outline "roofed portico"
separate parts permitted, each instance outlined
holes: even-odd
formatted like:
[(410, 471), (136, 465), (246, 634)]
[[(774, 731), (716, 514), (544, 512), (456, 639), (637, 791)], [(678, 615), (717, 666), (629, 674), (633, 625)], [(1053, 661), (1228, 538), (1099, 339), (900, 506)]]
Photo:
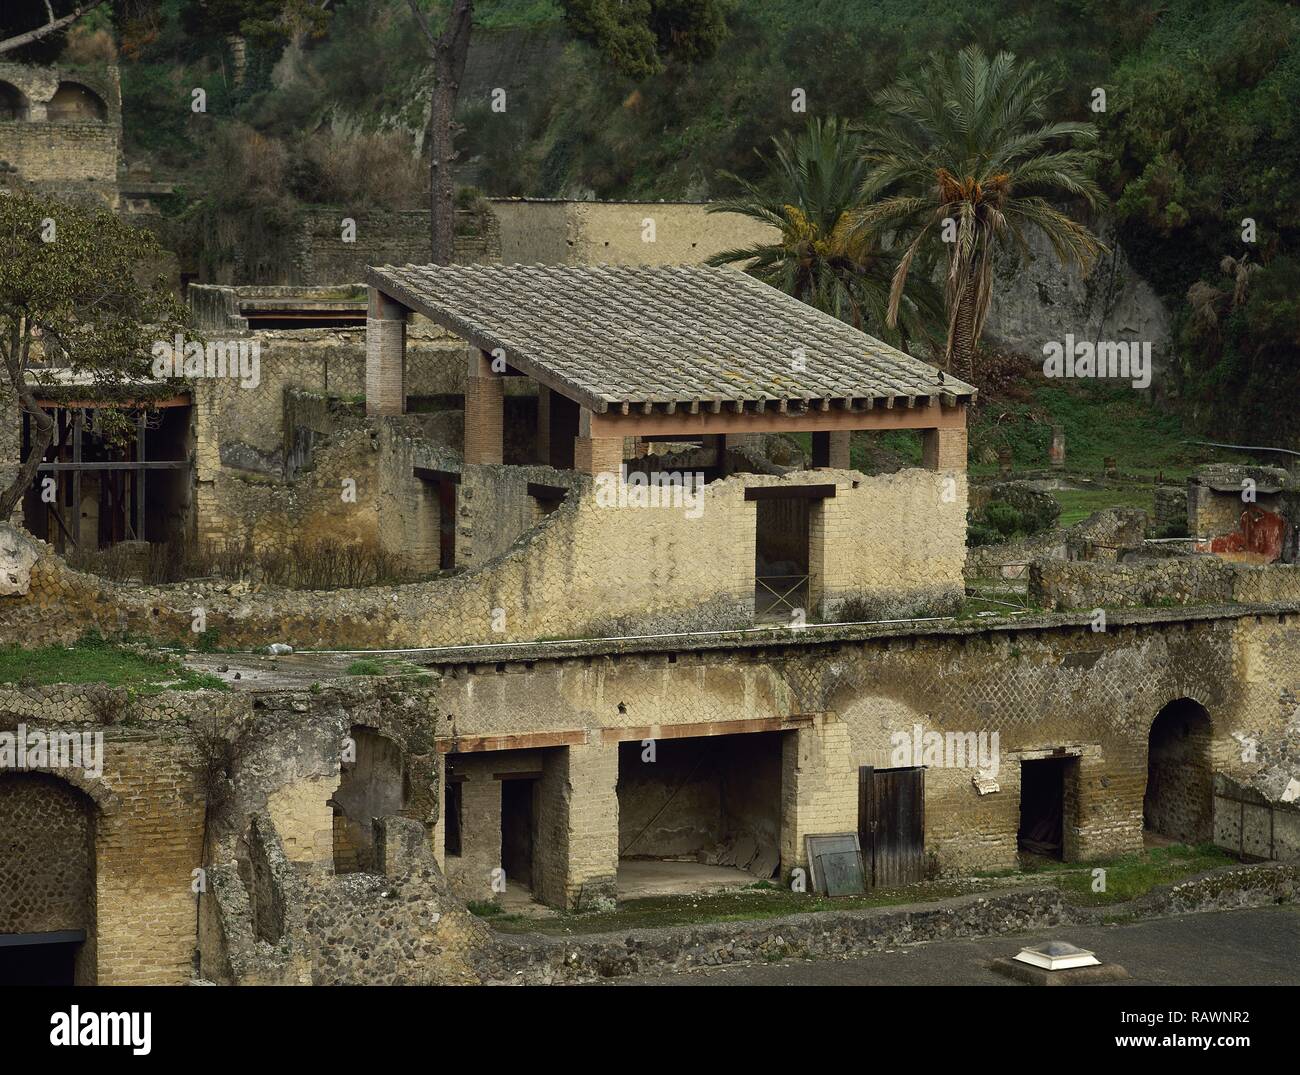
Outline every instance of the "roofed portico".
[(976, 390), (938, 370), (736, 270), (722, 268), (622, 266), (415, 266), (371, 268), (368, 273), (367, 410), (372, 415), (403, 412), (405, 317), (414, 310), (468, 341), (464, 450), (465, 462), (502, 462), (504, 377), (525, 376), (538, 383), (537, 449), (540, 463), (594, 473), (619, 470), (628, 442), (736, 437), (766, 433), (813, 433), (813, 465), (846, 468), (852, 431), (916, 429), (924, 434), (927, 466), (961, 471), (965, 465), (965, 411)]

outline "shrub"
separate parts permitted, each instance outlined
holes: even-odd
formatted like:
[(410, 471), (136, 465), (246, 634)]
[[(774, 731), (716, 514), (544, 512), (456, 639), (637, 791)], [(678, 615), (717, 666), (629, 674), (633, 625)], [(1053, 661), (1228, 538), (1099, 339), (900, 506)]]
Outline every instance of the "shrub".
[(427, 182), (426, 170), (414, 154), (411, 140), (407, 135), (394, 131), (370, 133), (360, 132), (346, 134), (330, 130), (312, 135), (301, 143), (299, 156), (302, 161), (294, 175), (295, 193), (305, 201), (348, 206), (369, 205), (390, 209), (416, 208), (420, 205)]
[(1023, 533), (1025, 529), (1025, 522), (1022, 513), (1012, 505), (999, 501), (992, 501), (985, 508), (983, 514), (985, 522), (995, 530), (1005, 539), (1010, 539), (1015, 533)]

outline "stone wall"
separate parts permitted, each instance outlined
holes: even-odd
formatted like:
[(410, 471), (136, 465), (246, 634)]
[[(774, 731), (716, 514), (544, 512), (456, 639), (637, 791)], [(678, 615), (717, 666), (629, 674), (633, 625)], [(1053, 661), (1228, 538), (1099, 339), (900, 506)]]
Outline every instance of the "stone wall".
[[(118, 173), (121, 138), (121, 101), (117, 67), (103, 66), (84, 68), (40, 66), (0, 62), (0, 83), (14, 88), (21, 97), (26, 115), (0, 122), (0, 160), (15, 168), (20, 178), (40, 190), (61, 198), (119, 208)], [(56, 96), (60, 91), (94, 95), (102, 116), (68, 110)]]
[[(733, 213), (708, 214), (706, 203), (564, 201), (495, 198), (489, 200), (492, 212), (500, 222), (500, 261), (505, 264), (634, 264), (655, 265), (682, 264), (699, 265), (715, 253), (771, 240), (775, 233), (773, 228)], [(653, 241), (648, 241), (647, 221), (653, 221)]]
[(0, 772), (0, 935), (83, 930), (86, 938), (76, 957), (75, 982), (90, 985), (95, 981), (96, 924), (95, 853), (96, 808), (94, 802), (77, 788), (46, 773)]
[[(363, 279), (368, 265), (426, 264), (429, 260), (430, 240), (428, 209), (353, 211), (346, 207), (303, 209), (299, 211), (292, 263), (287, 268), (285, 284), (336, 284), (341, 281)], [(500, 244), (496, 218), (489, 212), (457, 211), (454, 259), (457, 263), (485, 263), (501, 261)], [(344, 218), (355, 222), (355, 238), (347, 243), (342, 239)]]
[(93, 939), (95, 965), (85, 980), (129, 984), (173, 983), (188, 976), (194, 944), (194, 902), (191, 872), (202, 863), (203, 795), (194, 770), (193, 746), (183, 738), (167, 736), (159, 730), (193, 703), (188, 699), (146, 699), (124, 713), (110, 697), (91, 688), (72, 686), (24, 691), (9, 688), (0, 691), (0, 727), (12, 732), (21, 722), (29, 729), (103, 732), (104, 744), (103, 772), (96, 777), (80, 769), (53, 769), (46, 777), (70, 794), (92, 803), (94, 890), (89, 903), (93, 916), (87, 931)]
[[(33, 641), (75, 638), (91, 626), (111, 635), (126, 630), (169, 641), (190, 632), (196, 606), (224, 645), (263, 646), (275, 639), (298, 646), (407, 647), (665, 630), (743, 628), (752, 624), (755, 594), (755, 506), (744, 497), (746, 488), (806, 483), (806, 476), (789, 477), (733, 475), (706, 487), (697, 514), (679, 506), (605, 507), (585, 484), (503, 553), (467, 573), (424, 583), (319, 593), (193, 582), (158, 588), (126, 587), (70, 571), (44, 547), (25, 592), (0, 598), (0, 635)], [(949, 612), (962, 598), (964, 487), (960, 474), (950, 480), (955, 500), (946, 501), (947, 475), (914, 469), (871, 479), (853, 471), (818, 471), (817, 482), (835, 483), (837, 496), (823, 502), (811, 534), (812, 565), (833, 616), (850, 598), (883, 610), (930, 607)], [(344, 466), (326, 467), (319, 459), (314, 474), (322, 492), (308, 504), (332, 503)], [(340, 500), (342, 513), (303, 518), (338, 521), (340, 532), (354, 533), (357, 506)], [(364, 432), (337, 443), (360, 468), (370, 447)], [(252, 486), (242, 503), (257, 505)], [(257, 512), (258, 526), (276, 518)]]
[[(781, 739), (780, 844), (783, 874), (802, 863), (808, 833), (856, 830), (858, 766), (897, 767), (898, 742), (921, 732), (998, 734), (995, 773), (980, 773), (971, 760), (925, 763), (925, 853), (939, 874), (1005, 869), (1015, 865), (1020, 764), (1052, 755), (1075, 759), (1066, 815), (1066, 857), (1082, 861), (1140, 850), (1152, 722), (1171, 700), (1192, 699), (1209, 713), (1208, 770), (1245, 782), (1273, 757), (1300, 694), (1300, 622), (1295, 611), (1117, 613), (1103, 633), (1070, 616), (934, 626), (817, 629), (762, 637), (641, 640), (637, 644), (594, 642), (434, 656), (427, 681), (401, 677), (225, 693), (169, 694), (132, 701), (123, 693), (77, 685), (0, 691), (5, 726), (96, 727), (106, 734), (104, 775), (54, 774), (94, 802), (98, 981), (120, 983), (185, 981), (196, 942), (204, 949), (204, 973), (224, 981), (466, 981), (474, 972), (475, 924), (457, 916), (433, 863), (442, 844), (443, 752), (485, 797), (463, 807), (477, 828), (478, 848), (447, 868), (464, 891), (478, 890), (501, 843), (490, 817), (501, 796), (500, 774), (527, 773), (536, 783), (534, 891), (558, 907), (598, 907), (612, 896), (620, 846), (619, 743), (762, 733)], [(395, 743), (403, 776), (401, 837), (375, 834), (373, 864), (386, 873), (334, 876), (332, 826), (346, 739), (358, 727)], [(201, 776), (215, 740), (226, 745), (228, 781), (214, 784)], [(193, 871), (204, 862), (205, 815), (212, 853), (209, 888), (196, 909)], [(1241, 740), (1258, 741), (1258, 759), (1246, 760)], [(386, 954), (367, 970), (367, 944)], [(402, 943), (418, 955), (402, 964)]]
[(1116, 564), (1103, 562), (1034, 560), (1029, 568), (1029, 592), (1032, 600), (1045, 609), (1080, 610), (1150, 606), (1217, 604), (1236, 602), (1252, 604), (1289, 603), (1300, 599), (1300, 565), (1245, 565), (1200, 555)]
[(782, 861), (785, 869), (800, 861), (806, 833), (856, 830), (858, 766), (897, 767), (897, 745), (920, 733), (998, 735), (997, 765), (990, 786), (973, 759), (929, 766), (925, 778), (926, 853), (942, 873), (1007, 868), (1015, 865), (1021, 763), (1052, 755), (1076, 759), (1066, 835), (1068, 857), (1084, 860), (1140, 850), (1150, 728), (1167, 702), (1188, 697), (1206, 706), (1213, 729), (1208, 755), (1216, 772), (1249, 772), (1235, 735), (1273, 744), (1290, 718), (1300, 681), (1300, 626), (1293, 615), (1210, 616), (1176, 621), (1166, 612), (1157, 619), (1127, 623), (1118, 613), (1105, 632), (1095, 633), (1085, 624), (955, 628), (848, 643), (813, 643), (760, 649), (539, 660), (521, 674), (516, 664), (494, 665), (492, 652), (442, 682), (440, 704), (455, 715), (458, 736), (578, 733), (613, 760), (615, 741), (662, 737), (670, 726), (687, 736), (758, 730), (777, 730), (784, 736)]

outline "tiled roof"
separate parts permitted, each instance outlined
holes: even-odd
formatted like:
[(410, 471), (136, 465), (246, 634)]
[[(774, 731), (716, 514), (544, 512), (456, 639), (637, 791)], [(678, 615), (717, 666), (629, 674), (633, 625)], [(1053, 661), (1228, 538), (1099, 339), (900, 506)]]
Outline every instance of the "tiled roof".
[(730, 406), (734, 410), (775, 402), (779, 408), (840, 407), (970, 401), (976, 389), (735, 269), (687, 266), (409, 265), (369, 267), (366, 282), (486, 351), (501, 348), (509, 365), (598, 412), (637, 406), (644, 410)]

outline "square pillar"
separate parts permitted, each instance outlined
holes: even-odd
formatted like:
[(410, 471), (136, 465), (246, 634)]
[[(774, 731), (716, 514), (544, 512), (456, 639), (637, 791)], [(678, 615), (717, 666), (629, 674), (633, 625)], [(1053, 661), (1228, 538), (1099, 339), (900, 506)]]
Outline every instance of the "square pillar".
[(798, 867), (808, 870), (805, 836), (841, 832), (856, 832), (858, 828), (858, 784), (848, 726), (831, 714), (817, 716), (815, 724), (785, 733), (782, 745), (782, 804), (780, 829), (781, 877), (787, 880), (791, 870)]
[(594, 476), (603, 473), (619, 474), (624, 458), (625, 442), (623, 436), (607, 437), (591, 437), (591, 412), (583, 407), (579, 417), (579, 432), (574, 441), (574, 469)]
[(812, 433), (812, 467), (844, 470), (850, 468), (850, 450), (852, 431), (816, 431)]
[(546, 386), (539, 383), (537, 387), (537, 421), (536, 458), (538, 462), (544, 465), (552, 465), (551, 452), (551, 390)]
[(575, 454), (574, 469), (594, 476), (603, 473), (618, 474), (624, 459), (624, 438), (596, 438), (579, 436), (575, 438)]
[(964, 428), (950, 428), (928, 429), (923, 432), (923, 466), (928, 469), (965, 472), (967, 468), (967, 432)]
[(595, 743), (568, 746), (546, 753), (538, 795), (537, 850), (534, 861), (540, 861), (540, 876), (534, 878), (534, 890), (542, 901), (557, 908), (588, 909), (599, 899), (615, 899), (618, 861), (618, 745)]
[(493, 372), (490, 357), (478, 348), (469, 347), (465, 399), (464, 438), (463, 454), (465, 462), (471, 464), (501, 464), (503, 460), (504, 437), (503, 432), (504, 388), (503, 376)]
[(405, 357), (407, 308), (371, 286), (369, 290), (366, 332), (366, 373), (365, 377), (366, 411), (368, 416), (401, 415), (405, 409)]

